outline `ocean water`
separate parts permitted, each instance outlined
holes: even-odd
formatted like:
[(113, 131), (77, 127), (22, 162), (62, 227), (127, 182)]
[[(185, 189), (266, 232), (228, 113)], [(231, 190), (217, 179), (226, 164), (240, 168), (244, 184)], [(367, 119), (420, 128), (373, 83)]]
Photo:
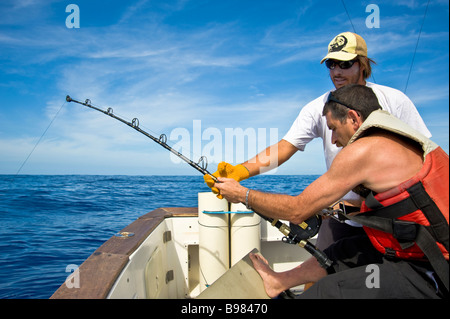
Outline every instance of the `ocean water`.
[[(0, 175), (0, 299), (48, 299), (65, 280), (72, 270), (65, 268), (71, 265), (79, 265), (108, 239), (140, 216), (160, 207), (197, 207), (197, 193), (209, 191), (201, 176), (114, 176), (68, 175), (55, 176), (41, 175)], [(287, 176), (266, 175), (254, 177), (241, 183), (247, 187), (260, 190), (294, 195), (299, 193), (317, 177), (312, 175), (304, 176)]]

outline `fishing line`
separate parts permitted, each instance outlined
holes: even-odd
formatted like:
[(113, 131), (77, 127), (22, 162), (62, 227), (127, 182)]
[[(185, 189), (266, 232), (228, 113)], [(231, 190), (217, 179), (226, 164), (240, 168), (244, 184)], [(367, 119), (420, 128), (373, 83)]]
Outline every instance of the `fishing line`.
[(429, 3), (430, 1), (428, 0), (424, 15), (420, 29), (414, 52), (413, 57), (408, 75), (405, 88), (404, 91), (405, 94), (407, 89), (409, 83), (410, 75), (411, 75), (414, 62), (419, 43), (420, 38), (425, 20), (427, 14)]
[(341, 0), (343, 6), (345, 10), (349, 20), (352, 26), (354, 32), (357, 33), (352, 21), (352, 20), (347, 9), (345, 5), (344, 0)]
[(29, 159), (49, 129), (64, 106), (67, 102), (64, 102), (59, 109), (47, 127), (44, 131), (39, 139), (20, 167), (16, 173), (15, 176), (16, 176), (20, 173), (22, 169)]
[[(344, 2), (344, 0), (341, 0), (341, 2), (343, 6), (348, 18), (355, 34), (356, 32), (357, 34), (355, 26), (353, 24), (352, 20), (348, 11)], [(374, 73), (372, 69), (371, 76), (372, 78), (374, 83), (377, 83), (375, 77), (374, 78)]]

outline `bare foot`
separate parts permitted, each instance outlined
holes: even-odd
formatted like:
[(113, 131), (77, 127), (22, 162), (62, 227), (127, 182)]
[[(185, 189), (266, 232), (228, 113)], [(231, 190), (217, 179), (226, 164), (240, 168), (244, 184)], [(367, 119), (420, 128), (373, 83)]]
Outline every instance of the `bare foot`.
[(264, 285), (266, 292), (270, 298), (274, 298), (278, 296), (281, 292), (286, 289), (283, 289), (279, 280), (279, 274), (272, 270), (269, 265), (268, 262), (262, 255), (250, 253), (249, 257), (252, 261), (255, 269), (259, 274), (263, 280)]

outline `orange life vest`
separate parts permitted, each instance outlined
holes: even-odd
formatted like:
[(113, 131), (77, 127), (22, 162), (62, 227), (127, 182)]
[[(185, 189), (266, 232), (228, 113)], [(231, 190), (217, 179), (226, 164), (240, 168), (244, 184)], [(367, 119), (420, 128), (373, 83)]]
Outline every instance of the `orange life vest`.
[(415, 242), (419, 225), (423, 225), (432, 235), (445, 259), (449, 259), (448, 245), (449, 209), (449, 159), (447, 154), (439, 147), (427, 155), (422, 169), (411, 179), (388, 191), (374, 195), (369, 195), (361, 206), (361, 212), (367, 215), (390, 219), (388, 222), (392, 224), (392, 234), (366, 226), (364, 228), (375, 248), (386, 255), (407, 259), (424, 259), (424, 253)]
[[(387, 256), (405, 259), (429, 260), (436, 272), (445, 275), (447, 279), (442, 279), (448, 287), (449, 233), (449, 156), (437, 145), (396, 118), (384, 111), (374, 111), (351, 139), (350, 143), (367, 134), (369, 129), (374, 128), (383, 129), (407, 137), (420, 144), (424, 152), (424, 163), (420, 171), (410, 179), (389, 190), (375, 195), (371, 192), (366, 198), (361, 207), (362, 214), (349, 218), (362, 224), (372, 243), (376, 249)], [(439, 272), (436, 268), (440, 268)]]

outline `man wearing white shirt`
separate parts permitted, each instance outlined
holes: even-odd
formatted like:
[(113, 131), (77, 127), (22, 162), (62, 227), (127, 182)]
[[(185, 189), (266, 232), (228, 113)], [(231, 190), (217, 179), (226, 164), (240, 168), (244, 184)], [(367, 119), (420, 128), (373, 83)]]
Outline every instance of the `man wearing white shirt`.
[[(403, 121), (427, 137), (432, 137), (413, 103), (407, 96), (398, 90), (365, 81), (370, 77), (372, 60), (367, 56), (367, 47), (363, 38), (355, 33), (345, 32), (335, 37), (328, 46), (328, 54), (320, 61), (325, 63), (329, 71), (330, 78), (336, 90), (348, 84), (357, 84), (369, 86), (375, 93), (382, 108)], [(336, 155), (342, 148), (331, 143), (331, 132), (327, 126), (326, 120), (322, 113), (323, 107), (328, 98), (330, 90), (303, 107), (287, 134), (276, 144), (269, 147), (254, 158), (236, 166), (223, 162), (218, 165), (218, 169), (213, 175), (217, 177), (227, 177), (235, 179), (239, 182), (245, 179), (259, 174), (279, 166), (288, 160), (298, 151), (304, 151), (306, 145), (315, 138), (322, 137), (326, 165), (328, 170)], [(324, 219), (318, 235), (317, 248), (324, 249), (334, 242), (353, 233), (362, 232), (361, 228), (339, 223), (333, 219)], [(346, 205), (358, 207), (360, 202), (360, 196), (350, 191), (343, 199)], [(218, 189), (213, 187), (214, 183), (211, 177), (205, 175), (205, 180), (215, 193), (219, 193)]]

